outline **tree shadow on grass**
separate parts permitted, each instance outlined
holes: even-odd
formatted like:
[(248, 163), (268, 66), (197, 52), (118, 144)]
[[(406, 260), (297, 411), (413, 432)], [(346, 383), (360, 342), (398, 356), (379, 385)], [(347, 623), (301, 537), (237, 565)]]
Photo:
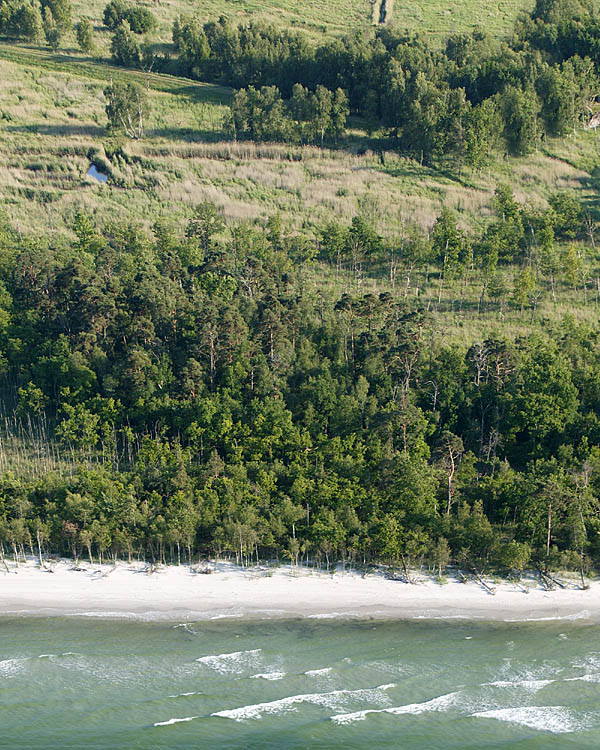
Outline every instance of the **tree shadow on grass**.
[(3, 128), (5, 132), (23, 133), (61, 137), (86, 136), (100, 137), (106, 135), (106, 128), (96, 125), (85, 125), (67, 124), (61, 125), (39, 124), (32, 124), (30, 125), (8, 125)]
[(600, 167), (594, 167), (589, 175), (579, 178), (580, 186), (587, 190), (592, 191), (592, 195), (582, 196), (581, 199), (585, 214), (588, 214), (594, 222), (600, 222)]
[(212, 143), (224, 141), (225, 137), (223, 131), (218, 128), (214, 130), (189, 128), (161, 127), (163, 128), (149, 129), (145, 132), (148, 138), (165, 138), (175, 143), (183, 141), (189, 143), (204, 143), (208, 142)]

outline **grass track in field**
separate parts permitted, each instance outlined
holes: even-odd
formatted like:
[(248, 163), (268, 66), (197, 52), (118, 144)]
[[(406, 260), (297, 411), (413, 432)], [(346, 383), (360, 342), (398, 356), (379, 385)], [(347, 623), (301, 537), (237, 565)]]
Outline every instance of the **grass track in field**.
[(68, 73), (80, 77), (108, 82), (112, 78), (116, 80), (128, 80), (160, 92), (189, 97), (197, 101), (209, 102), (214, 104), (225, 105), (230, 103), (233, 93), (231, 89), (221, 86), (168, 75), (126, 69), (106, 62), (59, 52), (55, 53), (48, 50), (0, 42), (0, 58), (19, 64), (33, 66), (37, 68)]

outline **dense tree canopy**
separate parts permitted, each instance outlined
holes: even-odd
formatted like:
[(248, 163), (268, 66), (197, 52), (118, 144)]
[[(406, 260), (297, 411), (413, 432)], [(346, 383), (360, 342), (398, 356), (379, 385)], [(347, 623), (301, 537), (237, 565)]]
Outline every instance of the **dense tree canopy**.
[[(495, 201), (496, 216), (480, 237), (463, 232), (451, 210), (443, 210), (429, 238), (412, 228), (402, 240), (384, 240), (362, 214), (347, 225), (324, 225), (319, 238), (300, 243), (274, 216), (265, 227), (227, 224), (214, 204), (200, 204), (184, 229), (159, 219), (150, 234), (133, 225), (96, 226), (86, 213), (75, 215), (73, 245), (53, 248), (43, 238), (25, 239), (2, 224), (3, 261), (0, 267), (0, 338), (5, 404), (15, 404), (3, 430), (37, 447), (47, 469), (28, 472), (28, 458), (0, 475), (0, 542), (13, 549), (34, 545), (73, 555), (144, 555), (153, 559), (187, 559), (196, 554), (232, 554), (240, 561), (275, 556), (287, 560), (428, 562), (441, 570), (449, 562), (521, 570), (526, 565), (588, 564), (599, 560), (600, 444), (599, 329), (567, 320), (549, 323), (524, 338), (493, 337), (461, 345), (438, 336), (431, 310), (401, 293), (366, 294), (351, 281), (394, 261), (408, 276), (423, 265), (445, 285), (447, 304), (458, 304), (462, 278), (468, 273), (482, 281), (482, 306), (529, 311), (536, 303), (525, 280), (550, 294), (571, 286), (567, 263), (554, 268), (551, 283), (542, 245), (563, 254), (583, 233), (581, 208), (570, 195), (557, 194), (545, 213), (519, 204), (507, 187), (499, 186)], [(327, 291), (306, 279), (315, 262), (329, 264), (350, 281), (345, 291)], [(514, 290), (492, 281), (512, 269)]]

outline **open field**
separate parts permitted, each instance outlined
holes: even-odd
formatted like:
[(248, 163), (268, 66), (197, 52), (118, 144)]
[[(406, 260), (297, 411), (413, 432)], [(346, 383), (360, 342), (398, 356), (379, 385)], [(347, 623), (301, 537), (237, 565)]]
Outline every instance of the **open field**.
[(391, 25), (398, 29), (406, 29), (442, 39), (453, 33), (468, 31), (478, 27), (494, 36), (502, 36), (509, 33), (516, 18), (521, 10), (531, 11), (535, 4), (532, 0), (496, 0), (496, 2), (473, 2), (473, 0), (455, 0), (451, 4), (432, 0), (416, 3), (409, 0), (394, 0)]
[[(101, 224), (114, 219), (137, 221), (149, 227), (161, 214), (184, 222), (196, 204), (204, 200), (214, 201), (231, 221), (263, 221), (278, 211), (290, 229), (311, 232), (331, 219), (347, 224), (358, 211), (366, 212), (385, 236), (399, 238), (407, 221), (430, 227), (445, 203), (458, 210), (464, 228), (478, 229), (490, 218), (492, 194), (498, 181), (511, 181), (518, 200), (543, 207), (551, 191), (568, 188), (580, 195), (593, 213), (597, 210), (596, 171), (598, 140), (592, 133), (546, 144), (546, 151), (520, 160), (499, 160), (487, 173), (456, 179), (389, 153), (383, 166), (378, 155), (264, 144), (223, 142), (220, 125), (225, 106), (213, 102), (228, 99), (228, 90), (156, 75), (149, 78), (151, 109), (143, 141), (121, 141), (122, 154), (108, 162), (114, 179), (103, 185), (86, 176), (91, 154), (102, 155), (119, 145), (106, 136), (102, 68), (93, 66), (57, 71), (0, 59), (0, 76), (11, 83), (0, 92), (0, 162), (3, 178), (0, 182), (0, 200), (11, 222), (25, 234), (39, 234), (51, 227), (59, 238), (70, 236), (70, 225), (77, 209), (84, 208)], [(437, 275), (412, 277), (407, 296), (418, 297), (442, 321), (445, 334), (463, 342), (502, 330), (504, 334), (519, 335), (529, 329), (532, 315), (507, 306), (501, 318), (496, 308), (476, 312), (481, 285), (477, 276), (467, 279), (461, 291), (446, 289), (439, 303)], [(568, 313), (588, 322), (598, 315), (593, 288), (585, 306), (582, 291), (562, 290), (555, 305), (547, 294), (539, 301), (536, 318), (558, 319)], [(313, 280), (331, 294), (391, 290), (386, 268), (357, 282), (348, 274), (336, 275), (332, 269), (316, 267)], [(406, 280), (399, 272), (394, 292), (404, 296)], [(141, 73), (120, 72), (122, 76), (144, 77)], [(43, 64), (52, 64), (52, 55), (46, 55)]]
[[(157, 18), (159, 25), (152, 38), (163, 43), (170, 42), (173, 19), (182, 14), (195, 14), (208, 21), (224, 16), (236, 22), (260, 19), (264, 21), (305, 31), (313, 36), (338, 35), (367, 27), (373, 22), (372, 0), (329, 0), (325, 2), (306, 0), (302, 3), (292, 0), (221, 0), (169, 0), (165, 2), (142, 2)], [(450, 5), (439, 0), (421, 0), (418, 4), (407, 0), (394, 0), (389, 24), (394, 28), (440, 37), (456, 32), (467, 31), (479, 26), (491, 34), (499, 36), (509, 33), (516, 18), (521, 10), (530, 10), (534, 4), (533, 0), (498, 0), (492, 4), (484, 0), (456, 0)], [(107, 48), (108, 31), (102, 27), (102, 14), (106, 4), (105, 0), (93, 0), (89, 2), (73, 0), (74, 17), (88, 16), (94, 22), (101, 47)]]
[[(186, 215), (194, 204), (209, 199), (221, 206), (228, 219), (264, 219), (278, 211), (294, 226), (309, 229), (330, 219), (348, 222), (359, 209), (368, 210), (381, 231), (390, 237), (399, 232), (408, 219), (429, 228), (445, 203), (458, 210), (465, 228), (481, 225), (490, 213), (490, 200), (497, 182), (510, 180), (519, 200), (543, 206), (550, 192), (569, 187), (593, 204), (595, 180), (592, 174), (597, 158), (597, 139), (591, 132), (545, 146), (547, 150), (524, 159), (501, 160), (480, 175), (465, 174), (459, 179), (389, 153), (383, 165), (376, 154), (277, 145), (223, 142), (221, 126), (230, 90), (170, 77), (98, 66), (93, 63), (79, 66), (68, 57), (1, 46), (0, 51), (0, 76), (9, 83), (0, 91), (0, 161), (4, 176), (0, 183), (0, 197), (11, 220), (35, 231), (52, 224), (60, 232), (78, 206), (85, 206), (102, 220), (110, 215), (149, 222), (158, 214)], [(99, 185), (85, 176), (91, 150), (116, 147), (106, 134), (103, 90), (111, 76), (134, 79), (150, 87), (150, 112), (143, 141), (121, 141), (124, 157), (111, 164), (113, 178), (108, 185)]]
[[(158, 27), (148, 36), (158, 52), (171, 49), (173, 20), (180, 15), (197, 15), (204, 21), (216, 20), (223, 15), (235, 23), (259, 20), (305, 32), (315, 39), (325, 36), (337, 36), (371, 27), (377, 14), (377, 4), (371, 0), (330, 0), (326, 3), (310, 0), (301, 3), (290, 0), (284, 3), (279, 0), (200, 0), (196, 3), (189, 0), (169, 0), (161, 2), (139, 2), (156, 16)], [(397, 30), (423, 34), (443, 41), (449, 34), (481, 28), (493, 36), (504, 36), (510, 33), (515, 20), (521, 11), (532, 9), (534, 0), (498, 0), (494, 4), (482, 0), (456, 0), (451, 6), (438, 0), (426, 0), (416, 3), (405, 0), (389, 0), (388, 5), (388, 25)], [(110, 57), (110, 44), (112, 33), (103, 24), (103, 13), (107, 0), (72, 1), (74, 23), (82, 17), (90, 18), (94, 26), (95, 55), (104, 58)], [(62, 38), (61, 49), (80, 58), (74, 31)]]

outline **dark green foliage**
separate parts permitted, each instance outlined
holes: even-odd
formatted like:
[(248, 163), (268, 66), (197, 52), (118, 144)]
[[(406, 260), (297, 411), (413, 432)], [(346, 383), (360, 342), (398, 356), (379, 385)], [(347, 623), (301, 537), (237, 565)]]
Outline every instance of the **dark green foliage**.
[(103, 92), (107, 102), (106, 110), (109, 130), (118, 131), (124, 131), (130, 138), (142, 138), (144, 131), (144, 118), (146, 114), (147, 102), (147, 97), (142, 87), (134, 83), (112, 82)]
[(77, 42), (81, 51), (87, 54), (93, 51), (94, 47), (93, 32), (93, 26), (91, 22), (88, 18), (82, 18), (76, 25), (76, 32)]
[(42, 16), (40, 5), (36, 2), (26, 2), (20, 3), (3, 0), (0, 4), (0, 33), (34, 42), (40, 41), (44, 35)]
[[(150, 234), (133, 225), (98, 226), (82, 211), (74, 216), (72, 246), (57, 247), (21, 239), (4, 221), (0, 235), (4, 260), (0, 268), (0, 334), (4, 394), (14, 391), (14, 424), (37, 425), (54, 451), (69, 457), (65, 471), (0, 474), (0, 544), (10, 545), (40, 534), (40, 546), (79, 557), (144, 555), (154, 560), (188, 560), (197, 554), (235, 555), (238, 561), (277, 556), (297, 563), (308, 558), (328, 565), (337, 560), (415, 565), (428, 561), (440, 574), (450, 559), (467, 566), (492, 566), (518, 574), (527, 565), (587, 564), (600, 561), (597, 514), (600, 507), (600, 408), (598, 329), (563, 320), (517, 340), (490, 338), (462, 346), (439, 339), (431, 314), (402, 295), (362, 293), (358, 282), (335, 294), (306, 281), (317, 256), (357, 281), (389, 260), (410, 272), (422, 265), (451, 285), (473, 271), (481, 272), (491, 298), (511, 294), (515, 309), (529, 309), (536, 288), (549, 290), (547, 252), (569, 256), (573, 245), (560, 246), (560, 237), (581, 234), (581, 208), (568, 194), (557, 194), (544, 212), (519, 205), (508, 186), (497, 187), (494, 219), (479, 238), (460, 230), (456, 214), (445, 208), (428, 238), (409, 226), (400, 248), (379, 235), (363, 211), (348, 225), (329, 224), (321, 229), (319, 243), (288, 233), (277, 215), (264, 226), (227, 225), (218, 206), (200, 203), (182, 229), (161, 218)], [(552, 267), (552, 292), (572, 284), (568, 262)], [(508, 259), (523, 259), (510, 289), (501, 290)], [(114, 105), (139, 91), (107, 91)]]
[(141, 62), (142, 54), (140, 45), (131, 30), (127, 21), (123, 19), (117, 27), (113, 36), (111, 44), (111, 51), (114, 61), (119, 64), (128, 67), (139, 67)]
[(45, 6), (43, 12), (43, 20), (44, 32), (48, 45), (55, 51), (59, 48), (62, 35), (62, 31), (55, 21), (53, 14), (49, 6)]
[[(303, 35), (258, 22), (237, 26), (222, 18), (216, 23), (183, 16), (174, 22), (173, 37), (181, 71), (195, 78), (223, 83), (244, 91), (236, 100), (230, 130), (234, 137), (265, 139), (265, 127), (255, 126), (247, 111), (258, 96), (269, 99), (262, 107), (269, 121), (271, 108), (276, 110), (266, 129), (270, 138), (322, 141), (329, 127), (330, 91), (343, 91), (351, 110), (361, 116), (367, 133), (383, 127), (396, 147), (425, 163), (446, 163), (480, 169), (492, 152), (502, 146), (513, 155), (529, 154), (545, 135), (558, 136), (586, 123), (597, 94), (600, 39), (600, 22), (585, 4), (574, 4), (575, 10), (552, 0), (519, 23), (511, 43), (497, 44), (480, 32), (450, 37), (443, 52), (419, 38), (398, 34), (387, 27), (316, 44)], [(271, 101), (276, 90), (288, 105), (296, 126), (283, 128), (280, 104)], [(529, 45), (544, 47), (540, 33), (562, 37), (560, 45), (533, 54)], [(301, 92), (312, 92), (314, 116), (307, 116)], [(582, 41), (573, 41), (569, 24), (581, 32)], [(321, 123), (307, 128), (304, 122)]]
[(111, 0), (105, 8), (103, 16), (103, 22), (105, 26), (111, 30), (116, 30), (123, 20), (129, 24), (131, 31), (137, 34), (143, 34), (154, 30), (157, 25), (156, 19), (148, 9), (137, 5), (130, 5), (122, 0)]
[(60, 34), (64, 34), (71, 29), (72, 20), (72, 16), (70, 0), (40, 0), (42, 11), (45, 18), (47, 13), (51, 16), (53, 25), (59, 30)]
[(281, 97), (279, 90), (275, 86), (261, 88), (259, 92), (252, 87), (236, 92), (230, 112), (226, 119), (226, 129), (236, 139), (249, 139), (259, 141), (280, 141), (324, 144), (325, 139), (336, 139), (344, 133), (348, 113), (347, 102), (344, 92), (340, 89), (333, 93), (319, 85), (313, 94), (297, 83), (292, 90), (292, 96), (286, 103)]

